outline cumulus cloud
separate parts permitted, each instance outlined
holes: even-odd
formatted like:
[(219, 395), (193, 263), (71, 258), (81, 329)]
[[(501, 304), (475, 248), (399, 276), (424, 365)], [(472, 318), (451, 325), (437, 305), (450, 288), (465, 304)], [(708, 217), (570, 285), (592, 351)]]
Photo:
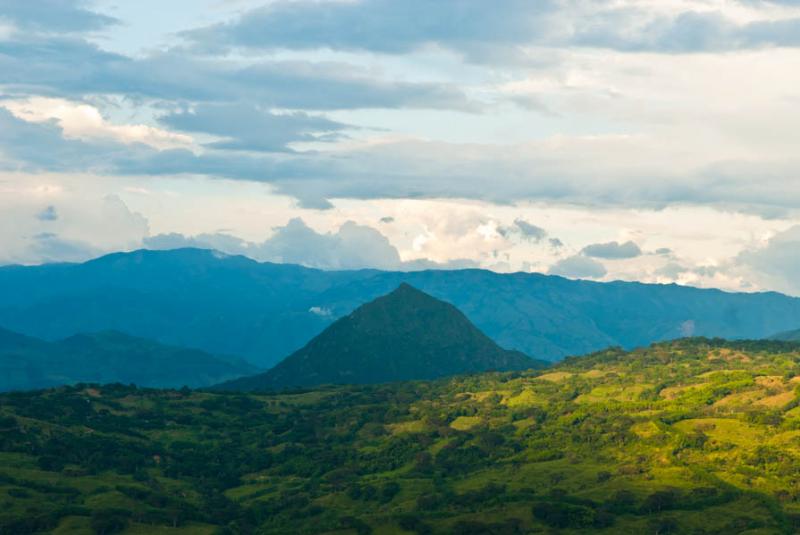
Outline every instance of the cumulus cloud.
[(259, 255), (277, 262), (296, 263), (314, 267), (332, 269), (354, 269), (368, 267), (391, 269), (399, 267), (401, 260), (396, 248), (392, 246), (388, 239), (375, 229), (349, 221), (343, 224), (336, 232), (323, 234), (318, 233), (306, 225), (301, 218), (293, 218), (286, 226), (277, 228), (273, 236), (259, 246)]
[(746, 250), (739, 254), (734, 262), (734, 266), (745, 270), (750, 278), (763, 287), (771, 288), (795, 295), (800, 295), (800, 224), (777, 234), (767, 241), (762, 247)]
[(243, 254), (262, 261), (299, 264), (310, 267), (325, 269), (358, 269), (365, 268), (398, 269), (403, 267), (398, 251), (381, 233), (373, 228), (347, 221), (336, 232), (318, 233), (299, 218), (294, 218), (284, 226), (275, 228), (272, 236), (260, 243), (247, 242), (226, 234), (205, 234), (191, 237), (175, 234), (153, 236), (145, 239), (144, 244), (147, 248), (166, 249), (186, 247), (213, 248), (231, 254)]
[(607, 271), (603, 264), (590, 258), (580, 255), (576, 255), (559, 260), (549, 270), (550, 274), (571, 278), (584, 279), (582, 278), (595, 279), (600, 279), (606, 275)]
[[(84, 261), (104, 253), (141, 247), (141, 238), (149, 233), (149, 223), (142, 215), (129, 209), (119, 197), (84, 195), (54, 186), (4, 189), (0, 180), (0, 264), (32, 264), (46, 262)], [(42, 209), (42, 199), (54, 202)]]
[(143, 238), (143, 244), (146, 248), (162, 250), (188, 248), (212, 249), (231, 254), (246, 254), (251, 245), (247, 242), (237, 237), (222, 233), (205, 233), (194, 236), (185, 236), (179, 233), (166, 233)]
[(620, 243), (615, 241), (606, 243), (592, 244), (587, 246), (582, 249), (582, 254), (589, 257), (607, 259), (627, 259), (634, 258), (641, 256), (642, 252), (638, 245), (631, 241)]
[(309, 227), (302, 218), (293, 218), (287, 224), (273, 229), (273, 234), (263, 242), (251, 242), (223, 233), (202, 234), (194, 236), (186, 236), (176, 233), (163, 234), (147, 237), (142, 241), (145, 247), (155, 249), (171, 249), (188, 247), (214, 249), (229, 254), (240, 254), (262, 261), (297, 264), (320, 269), (358, 269), (371, 268), (408, 271), (430, 269), (454, 269), (479, 267), (479, 262), (469, 259), (455, 259), (445, 262), (437, 262), (424, 258), (407, 261), (402, 260), (398, 251), (382, 233), (372, 227), (348, 221), (332, 232), (318, 232)]

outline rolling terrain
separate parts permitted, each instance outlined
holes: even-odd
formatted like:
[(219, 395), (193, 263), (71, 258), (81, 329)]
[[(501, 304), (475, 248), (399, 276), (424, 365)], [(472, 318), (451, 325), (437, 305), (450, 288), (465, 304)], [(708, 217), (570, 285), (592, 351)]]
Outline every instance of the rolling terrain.
[(666, 533), (787, 534), (800, 530), (800, 345), (778, 341), (731, 342), (696, 338), (658, 344), (629, 352), (617, 348), (568, 360), (542, 371), (473, 374), (429, 382), (329, 387), (279, 394), (253, 394), (141, 389), (121, 385), (64, 387), (46, 391), (0, 395), (0, 532), (188, 533), (485, 534), (552, 533), (662, 534)]
[(337, 319), (405, 282), (456, 307), (479, 329), (501, 346), (550, 361), (614, 346), (633, 348), (659, 341), (688, 336), (736, 338), (762, 338), (800, 326), (800, 300), (775, 293), (737, 294), (672, 285), (652, 285), (626, 282), (600, 283), (527, 273), (501, 274), (476, 269), (451, 271), (387, 272), (372, 270), (348, 271), (321, 271), (294, 265), (259, 263), (246, 258), (196, 249), (111, 254), (83, 264), (53, 264), (27, 267), (9, 266), (0, 268), (0, 326), (28, 335), (55, 341), (79, 333), (114, 330), (176, 346), (197, 348), (212, 354), (239, 356), (266, 370), (302, 347)]

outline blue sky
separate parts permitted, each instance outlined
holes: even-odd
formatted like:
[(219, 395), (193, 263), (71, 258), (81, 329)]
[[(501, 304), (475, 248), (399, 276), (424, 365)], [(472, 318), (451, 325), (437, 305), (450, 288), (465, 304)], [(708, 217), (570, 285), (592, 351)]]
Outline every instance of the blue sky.
[(325, 269), (369, 267), (392, 269), (477, 266), (500, 271), (534, 271), (581, 278), (689, 284), (747, 291), (772, 289), (800, 295), (800, 158), (796, 150), (800, 120), (800, 3), (789, 0), (498, 0), (304, 0), (238, 1), (0, 0), (0, 263), (79, 261), (111, 251), (150, 247), (202, 246), (272, 261), (296, 262)]

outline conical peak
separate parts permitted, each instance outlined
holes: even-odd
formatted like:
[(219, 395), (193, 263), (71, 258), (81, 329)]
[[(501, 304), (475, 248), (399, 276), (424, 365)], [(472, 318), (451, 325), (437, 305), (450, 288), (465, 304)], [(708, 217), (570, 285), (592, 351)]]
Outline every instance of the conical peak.
[(375, 307), (389, 307), (398, 312), (405, 309), (410, 306), (414, 308), (451, 308), (449, 304), (440, 300), (433, 296), (403, 281), (396, 289), (387, 294), (361, 306), (357, 311), (369, 310)]
[(406, 282), (402, 282), (394, 291), (388, 295), (424, 295), (430, 297), (424, 292), (414, 287)]

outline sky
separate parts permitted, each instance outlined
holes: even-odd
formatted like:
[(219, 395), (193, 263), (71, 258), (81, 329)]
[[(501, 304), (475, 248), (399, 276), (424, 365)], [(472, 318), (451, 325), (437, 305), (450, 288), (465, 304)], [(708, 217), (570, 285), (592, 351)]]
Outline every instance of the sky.
[(298, 263), (324, 269), (448, 269), (478, 267), (503, 272), (538, 272), (585, 279), (674, 283), (736, 291), (777, 291), (800, 296), (800, 0), (178, 0), (162, 1), (0, 0), (0, 264), (74, 263), (119, 250), (205, 247), (266, 261)]

